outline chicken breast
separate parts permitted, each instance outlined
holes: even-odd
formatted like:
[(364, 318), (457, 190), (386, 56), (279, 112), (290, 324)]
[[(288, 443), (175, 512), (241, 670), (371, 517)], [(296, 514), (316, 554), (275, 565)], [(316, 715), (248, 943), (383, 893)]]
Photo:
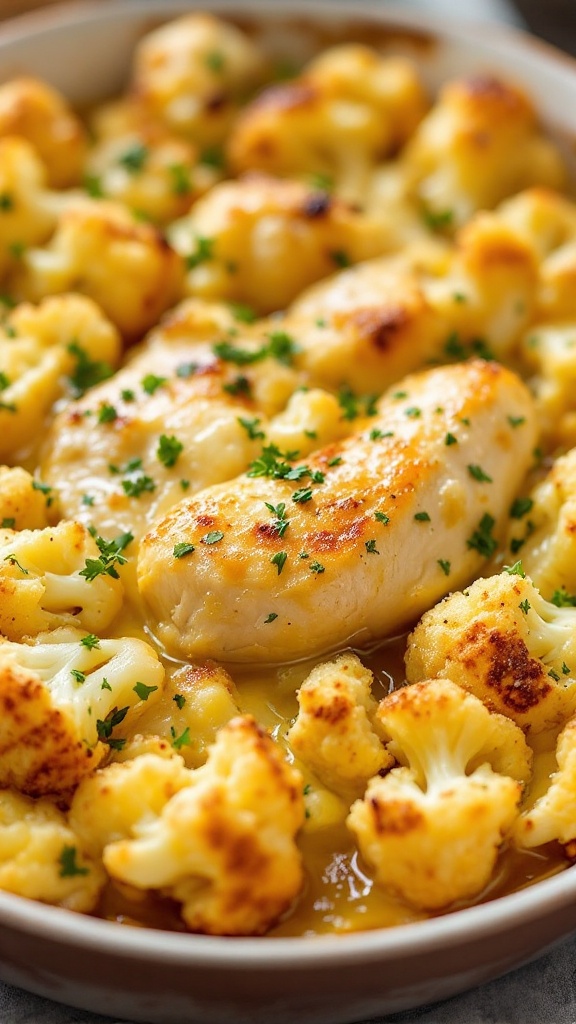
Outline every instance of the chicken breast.
[(245, 475), (225, 484), (214, 486), (179, 504), (147, 534), (141, 546), (138, 569), (139, 587), (151, 613), (153, 631), (171, 652), (196, 659), (211, 658), (232, 662), (281, 662), (319, 654), (345, 645), (364, 646), (405, 626), (452, 589), (464, 585), (495, 550), (512, 499), (530, 463), (536, 432), (532, 399), (519, 378), (501, 366), (478, 360), (413, 375), (379, 401), (375, 417), (364, 419), (355, 435), (313, 453), (304, 464), (268, 446)]

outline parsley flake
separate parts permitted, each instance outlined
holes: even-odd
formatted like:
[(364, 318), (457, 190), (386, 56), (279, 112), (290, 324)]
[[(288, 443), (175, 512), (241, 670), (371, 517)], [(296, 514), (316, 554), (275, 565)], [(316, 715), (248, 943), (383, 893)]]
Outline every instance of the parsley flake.
[(208, 545), (212, 545), (220, 542), (224, 537), (224, 533), (221, 531), (210, 531), (201, 538), (201, 543)]
[(162, 434), (159, 439), (158, 447), (156, 453), (158, 459), (166, 468), (170, 468), (174, 466), (183, 450), (184, 446), (175, 436), (169, 436)]
[(154, 692), (158, 690), (158, 686), (149, 686), (142, 682), (138, 682), (134, 685), (133, 690), (142, 701), (147, 701), (150, 695)]
[(438, 559), (437, 562), (445, 576), (449, 576), (451, 569), (451, 562), (447, 560), (442, 559)]
[(279, 576), (281, 574), (287, 559), (288, 555), (285, 551), (278, 552), (270, 558), (270, 562), (277, 567), (277, 572)]
[(173, 556), (177, 559), (182, 558), (191, 553), (195, 551), (195, 546), (192, 544), (184, 542), (174, 544), (173, 552)]
[(493, 482), (493, 478), (486, 474), (480, 466), (475, 464), (468, 464), (467, 468), (469, 473), (472, 478), (479, 482)]
[(58, 858), (60, 867), (59, 870), (59, 876), (63, 878), (67, 877), (84, 876), (89, 874), (89, 868), (78, 865), (76, 858), (78, 852), (76, 846), (65, 844), (62, 849)]

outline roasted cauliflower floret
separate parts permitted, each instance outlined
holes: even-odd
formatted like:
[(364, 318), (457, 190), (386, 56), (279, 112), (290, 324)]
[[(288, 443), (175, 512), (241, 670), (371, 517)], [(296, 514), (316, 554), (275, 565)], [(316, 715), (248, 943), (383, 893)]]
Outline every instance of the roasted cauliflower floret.
[(93, 911), (106, 876), (100, 862), (92, 857), (82, 846), (77, 836), (67, 823), (65, 815), (47, 798), (33, 800), (14, 791), (3, 789), (0, 793), (0, 890), (81, 912)]
[(181, 755), (189, 768), (196, 768), (205, 763), (209, 747), (215, 740), (217, 731), (240, 713), (238, 695), (232, 678), (222, 667), (211, 663), (177, 669), (166, 682), (161, 698), (140, 716), (137, 723), (138, 733), (156, 735), (169, 741)]
[(177, 298), (181, 289), (181, 260), (152, 225), (136, 220), (124, 206), (115, 202), (85, 198), (71, 202), (61, 215), (56, 232), (46, 247), (29, 249), (22, 256), (16, 283), (17, 292), (24, 298), (37, 301), (45, 296), (72, 290), (86, 294), (96, 302), (126, 338), (133, 339), (142, 335)]
[(203, 146), (212, 146), (221, 142), (229, 129), (240, 104), (262, 79), (266, 68), (264, 57), (248, 36), (232, 25), (205, 13), (191, 13), (174, 20), (145, 36), (136, 48), (132, 91), (150, 114), (161, 119), (177, 133)]
[(87, 560), (97, 561), (101, 556), (96, 543), (84, 525), (77, 522), (62, 521), (56, 527), (16, 532), (0, 528), (0, 633), (10, 640), (17, 640), (62, 626), (71, 625), (98, 634), (109, 625), (121, 607), (123, 595), (123, 584), (105, 571), (90, 579), (85, 576)]
[(47, 189), (45, 168), (32, 147), (25, 139), (12, 136), (0, 138), (0, 275), (18, 267), (28, 246), (42, 244), (48, 239), (57, 222), (58, 208)]
[(530, 494), (517, 500), (512, 507), (512, 516), (508, 539), (508, 546), (514, 558), (520, 551), (524, 569), (544, 596), (555, 604), (568, 606), (576, 604), (576, 504), (576, 448), (558, 458), (547, 476), (537, 484)]
[(187, 141), (171, 136), (160, 127), (144, 124), (140, 129), (97, 142), (90, 152), (86, 165), (85, 187), (93, 196), (120, 201), (137, 214), (147, 218), (159, 225), (164, 225), (185, 214), (195, 199), (209, 188), (218, 178), (214, 170), (198, 162), (197, 149)]
[(435, 105), (416, 130), (403, 155), (403, 160), (413, 192), (432, 222), (450, 227), (462, 225), (478, 209), (489, 209), (519, 190), (537, 184), (561, 188), (567, 178), (564, 165), (557, 147), (540, 132), (533, 105), (525, 94), (512, 84), (490, 76), (478, 76), (451, 81), (444, 86)]
[(526, 730), (535, 733), (566, 722), (576, 709), (576, 610), (569, 608), (559, 608), (543, 599), (531, 580), (518, 565), (491, 578), (478, 580), (462, 592), (451, 594), (424, 615), (409, 638), (406, 659), (407, 678), (411, 682), (434, 677), (448, 677)]
[(170, 799), (156, 819), (150, 816), (133, 825), (131, 838), (108, 843), (103, 852), (104, 865), (112, 878), (145, 889), (159, 890), (182, 904), (182, 916), (190, 929), (211, 934), (247, 935), (264, 933), (296, 898), (303, 881), (301, 857), (293, 838), (304, 820), (301, 774), (285, 762), (279, 749), (250, 716), (235, 718), (219, 731), (205, 766), (192, 772), (192, 782)]
[(523, 783), (530, 775), (531, 753), (520, 730), (506, 717), (491, 713), (482, 702), (448, 680), (439, 679), (402, 688), (380, 702), (377, 714), (380, 727), (388, 740), (388, 750), (401, 765), (382, 778), (377, 776), (369, 782), (365, 798), (354, 803), (347, 821), (358, 842), (362, 855), (375, 872), (378, 883), (395, 892), (411, 904), (430, 911), (479, 894), (489, 881), (501, 846), (517, 818)]
[(576, 719), (572, 718), (566, 725), (557, 740), (556, 752), (557, 770), (551, 775), (548, 787), (542, 796), (520, 816), (515, 826), (514, 837), (516, 844), (522, 848), (533, 848), (556, 840), (565, 846), (571, 845), (570, 856), (574, 855), (574, 840), (576, 840)]
[(145, 642), (127, 637), (111, 640), (99, 639), (80, 630), (61, 628), (21, 644), (8, 641), (0, 642), (0, 786), (12, 786), (32, 796), (66, 792), (94, 769), (110, 749), (124, 744), (118, 728), (126, 718), (126, 729), (151, 697), (155, 699), (160, 695), (164, 671), (154, 650)]
[(368, 47), (354, 43), (331, 48), (311, 62), (300, 77), (290, 82), (269, 87), (246, 108), (233, 128), (228, 149), (231, 164), (236, 172), (254, 169), (284, 176), (319, 175), (335, 183), (338, 191), (349, 199), (364, 201), (366, 187), (375, 164), (397, 149), (411, 134), (426, 110), (425, 96), (412, 62), (400, 57), (384, 57)]
[(40, 530), (49, 525), (48, 517), (47, 496), (43, 492), (43, 488), (27, 471), (20, 467), (14, 467), (0, 466), (0, 530)]
[(539, 284), (537, 296), (539, 320), (573, 320), (576, 312), (574, 293), (576, 282), (576, 204), (567, 197), (551, 189), (531, 188), (513, 197), (499, 207), (498, 216), (531, 244), (539, 259)]
[(0, 456), (11, 461), (38, 437), (44, 426), (44, 421), (56, 400), (66, 393), (81, 394), (90, 385), (110, 375), (119, 360), (121, 347), (118, 332), (93, 301), (78, 295), (71, 294), (46, 299), (37, 306), (24, 303), (13, 309), (0, 326)]
[(521, 352), (525, 366), (534, 373), (529, 382), (536, 398), (543, 439), (547, 449), (571, 447), (576, 441), (576, 317), (568, 321), (540, 322), (535, 324), (523, 335)]
[(354, 654), (344, 654), (332, 661), (321, 664), (312, 670), (298, 691), (299, 714), (288, 734), (288, 740), (293, 750), (327, 787), (339, 793), (362, 792), (369, 778), (395, 763), (383, 746), (375, 716), (377, 705), (371, 694), (372, 674)]
[[(172, 750), (166, 755), (155, 752), (143, 752), (132, 759), (112, 763), (98, 769), (81, 781), (75, 792), (70, 806), (69, 823), (85, 849), (98, 859), (107, 845), (129, 837), (143, 825), (156, 821), (173, 795), (192, 784), (193, 774), (185, 766), (181, 756)], [(122, 756), (129, 743), (118, 756)]]
[(187, 292), (210, 299), (219, 298), (248, 303), (262, 314), (283, 308), (307, 285), (334, 272), (338, 267), (377, 256), (391, 246), (379, 220), (367, 216), (342, 200), (297, 181), (285, 181), (253, 175), (239, 181), (222, 182), (194, 205), (189, 215), (171, 227), (170, 237), (174, 246), (185, 257), (189, 269), (186, 282)]
[(63, 96), (56, 90), (46, 83), (31, 77), (18, 77), (0, 85), (0, 137), (17, 135), (24, 138), (33, 146), (46, 167), (48, 183), (53, 188), (65, 188), (77, 183), (81, 177), (86, 150), (86, 134), (81, 122), (74, 114)]

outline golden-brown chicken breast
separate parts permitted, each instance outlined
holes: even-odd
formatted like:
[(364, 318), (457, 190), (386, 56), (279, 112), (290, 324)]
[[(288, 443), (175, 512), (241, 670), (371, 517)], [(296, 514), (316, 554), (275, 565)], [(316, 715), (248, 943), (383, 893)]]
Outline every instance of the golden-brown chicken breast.
[(496, 364), (474, 361), (405, 378), (400, 388), (387, 394), (353, 436), (316, 452), (305, 461), (266, 446), (245, 477), (209, 489), (180, 504), (146, 536), (139, 554), (139, 588), (151, 612), (154, 630), (171, 651), (188, 656), (233, 661), (284, 661), (317, 654), (346, 644), (361, 645), (399, 629), (450, 590), (467, 581), (495, 549), (510, 503), (530, 461), (536, 431), (530, 394), (515, 375)]

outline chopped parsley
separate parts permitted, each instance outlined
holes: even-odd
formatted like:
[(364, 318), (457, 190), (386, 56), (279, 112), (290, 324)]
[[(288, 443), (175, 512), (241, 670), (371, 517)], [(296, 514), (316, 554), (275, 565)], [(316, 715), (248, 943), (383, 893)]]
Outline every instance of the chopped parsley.
[(493, 478), (486, 474), (480, 466), (476, 464), (468, 464), (467, 468), (470, 476), (474, 479), (479, 482), (493, 482)]
[(181, 379), (188, 379), (196, 373), (198, 369), (198, 364), (193, 362), (188, 362), (177, 365), (175, 373), (177, 377)]
[(303, 487), (296, 490), (292, 495), (292, 502), (302, 504), (306, 503), (312, 499), (313, 495), (312, 489), (309, 487)]
[(101, 689), (103, 690), (107, 690), (111, 692), (112, 692), (112, 688), (107, 679), (108, 678), (103, 678), (102, 684), (101, 685)]
[(527, 615), (529, 610), (531, 606), (529, 601), (526, 598), (524, 601), (520, 602), (519, 607), (525, 616), (526, 615)]
[(181, 694), (175, 694), (172, 699), (180, 710), (182, 710), (186, 703), (186, 698)]
[(128, 706), (121, 709), (114, 708), (109, 712), (103, 720), (98, 719), (96, 723), (98, 738), (103, 742), (105, 742), (114, 749), (120, 750), (125, 744), (125, 740), (113, 739), (112, 734), (113, 730), (117, 725), (121, 724), (129, 710)]
[(564, 588), (562, 588), (554, 591), (554, 592), (550, 599), (551, 603), (560, 608), (565, 607), (576, 607), (576, 595), (569, 595)]
[(276, 517), (272, 525), (275, 529), (279, 538), (283, 537), (289, 525), (289, 521), (286, 517), (286, 507), (284, 501), (275, 506), (265, 501), (265, 505), (272, 514)]
[(478, 551), (483, 557), (488, 558), (494, 553), (497, 547), (497, 541), (492, 535), (492, 531), (495, 525), (495, 520), (489, 513), (485, 513), (479, 523), (478, 527), (467, 541), (467, 547)]
[(342, 419), (347, 420), (352, 420), (360, 416), (374, 416), (378, 412), (375, 404), (377, 399), (377, 395), (371, 395), (357, 396), (347, 384), (340, 388), (337, 398), (342, 412)]
[(172, 746), (177, 750), (178, 750), (184, 746), (189, 746), (193, 743), (190, 734), (190, 730), (188, 725), (178, 737), (173, 725), (170, 729)]
[(10, 380), (6, 374), (2, 371), (0, 371), (0, 391), (3, 391), (10, 386)]
[(325, 572), (325, 568), (322, 564), (317, 561), (311, 562), (309, 567), (311, 572), (317, 574), (321, 574)]
[(108, 362), (92, 360), (87, 352), (77, 341), (73, 340), (67, 346), (68, 353), (74, 357), (76, 361), (75, 368), (68, 378), (69, 387), (74, 398), (82, 397), (88, 389), (110, 378), (114, 374), (114, 369)]
[(208, 52), (205, 56), (205, 64), (210, 70), (218, 74), (222, 72), (225, 66), (226, 62), (224, 55), (220, 51), (215, 50)]
[(124, 492), (128, 497), (138, 498), (144, 493), (152, 493), (156, 488), (156, 484), (152, 478), (144, 474), (140, 474), (132, 478), (122, 480), (121, 485)]
[(81, 499), (81, 503), (85, 506), (93, 506), (95, 500), (94, 496), (88, 494), (84, 494)]
[(124, 152), (118, 159), (118, 163), (128, 171), (132, 175), (138, 174), (144, 167), (149, 157), (150, 152), (147, 146), (137, 141), (127, 149)]
[(78, 865), (77, 860), (77, 846), (65, 844), (62, 849), (58, 858), (60, 867), (59, 870), (59, 876), (63, 878), (67, 877), (84, 876), (89, 874), (89, 868)]
[(442, 231), (452, 226), (454, 219), (454, 211), (450, 209), (435, 211), (426, 207), (422, 209), (422, 218), (426, 226), (433, 231)]
[(149, 686), (142, 682), (138, 682), (134, 685), (133, 690), (142, 701), (147, 701), (150, 695), (154, 692), (158, 690), (158, 686)]
[(37, 479), (32, 479), (32, 489), (41, 492), (46, 497), (46, 506), (49, 508), (52, 504), (54, 499), (53, 496), (53, 488), (49, 485)]
[(71, 674), (74, 679), (77, 683), (82, 684), (85, 682), (86, 677), (85, 673), (77, 669), (71, 669)]
[(98, 423), (103, 424), (114, 422), (119, 416), (115, 407), (109, 403), (105, 402), (99, 407), (98, 414)]
[(516, 417), (509, 415), (507, 418), (508, 422), (512, 428), (516, 428), (522, 425), (526, 422), (526, 418), (522, 416)]
[(330, 252), (330, 256), (335, 265), (340, 268), (344, 269), (350, 266), (351, 262), (349, 255), (344, 250), (338, 249)]
[(425, 511), (414, 514), (414, 518), (416, 521), (427, 522), (431, 521), (430, 515)]
[(173, 552), (173, 556), (177, 559), (182, 558), (191, 553), (195, 551), (195, 547), (192, 543), (181, 542), (174, 545)]
[(0, 527), (3, 529), (15, 529), (16, 521), (15, 517), (4, 517), (1, 522)]
[(135, 401), (136, 396), (134, 391), (131, 389), (123, 389), (121, 392), (121, 397), (124, 402), (129, 403)]
[(270, 623), (276, 619), (278, 618), (278, 614), (273, 612), (271, 612), (264, 621), (264, 625)]
[(289, 366), (293, 365), (294, 357), (301, 349), (297, 342), (284, 331), (276, 331), (268, 334), (268, 341), (258, 349), (247, 350), (234, 345), (230, 342), (225, 340), (213, 344), (213, 352), (220, 359), (238, 366), (249, 365), (263, 360), (269, 357), (275, 359), (283, 365)]
[(526, 578), (526, 574), (523, 568), (522, 560), (519, 560), (510, 566), (504, 566), (503, 571), (510, 575), (517, 575), (522, 578)]
[(90, 558), (86, 559), (84, 570), (79, 571), (79, 575), (91, 582), (100, 575), (108, 575), (118, 580), (119, 575), (116, 567), (125, 564), (127, 560), (122, 553), (133, 539), (133, 534), (125, 533), (112, 540), (106, 540), (94, 532), (93, 536), (101, 556), (97, 559)]
[(167, 382), (167, 378), (155, 375), (156, 374), (148, 374), (141, 380), (141, 385), (146, 394), (152, 395), (162, 386)]
[(365, 542), (365, 546), (367, 553), (371, 553), (380, 554), (380, 553), (376, 547), (376, 539), (370, 539)]
[(452, 433), (448, 432), (445, 437), (445, 445), (447, 446), (451, 446), (458, 443), (457, 439)]
[(249, 324), (254, 322), (258, 319), (258, 315), (253, 308), (245, 304), (230, 302), (229, 306), (234, 319), (240, 322)]
[(29, 570), (25, 569), (19, 562), (15, 554), (11, 553), (6, 555), (3, 560), (16, 567), (25, 575), (29, 575)]
[(562, 673), (562, 674), (567, 675), (569, 675), (571, 671), (570, 667), (564, 662), (563, 662), (561, 667)]
[(404, 412), (407, 417), (413, 419), (421, 417), (421, 409), (417, 407), (410, 407), (406, 409), (405, 408)]
[(509, 512), (510, 517), (517, 519), (521, 519), (529, 512), (530, 512), (533, 506), (533, 500), (527, 497), (522, 497), (515, 500), (512, 505)]
[(239, 375), (232, 381), (223, 385), (223, 390), (233, 396), (243, 395), (249, 397), (251, 393), (251, 385), (249, 379), (243, 375)]
[(278, 576), (280, 575), (283, 569), (287, 559), (288, 555), (285, 551), (278, 552), (270, 558), (270, 562), (277, 567)]
[(246, 431), (250, 440), (263, 439), (265, 435), (264, 431), (258, 429), (261, 420), (258, 418), (250, 419), (242, 417), (237, 417), (239, 423)]
[(201, 543), (209, 546), (220, 542), (224, 537), (224, 533), (221, 531), (211, 531), (204, 535), (201, 539)]
[(379, 522), (386, 525), (390, 522), (389, 516), (381, 511), (376, 511), (374, 514), (374, 518)]
[(174, 466), (183, 450), (184, 446), (175, 436), (169, 436), (162, 434), (159, 439), (159, 443), (156, 452), (158, 460), (168, 469)]
[(441, 569), (445, 576), (449, 576), (451, 569), (451, 562), (447, 560), (441, 559), (437, 559), (437, 563)]
[(80, 642), (82, 646), (88, 650), (98, 649), (100, 644), (100, 639), (96, 635), (92, 634), (88, 634), (82, 638)]
[(190, 170), (183, 163), (176, 163), (169, 166), (168, 169), (171, 179), (172, 190), (175, 195), (183, 196), (189, 194), (192, 188), (190, 174)]
[(185, 265), (188, 270), (194, 269), (203, 263), (210, 261), (214, 258), (214, 250), (215, 240), (204, 236), (196, 236), (196, 249), (185, 256)]

